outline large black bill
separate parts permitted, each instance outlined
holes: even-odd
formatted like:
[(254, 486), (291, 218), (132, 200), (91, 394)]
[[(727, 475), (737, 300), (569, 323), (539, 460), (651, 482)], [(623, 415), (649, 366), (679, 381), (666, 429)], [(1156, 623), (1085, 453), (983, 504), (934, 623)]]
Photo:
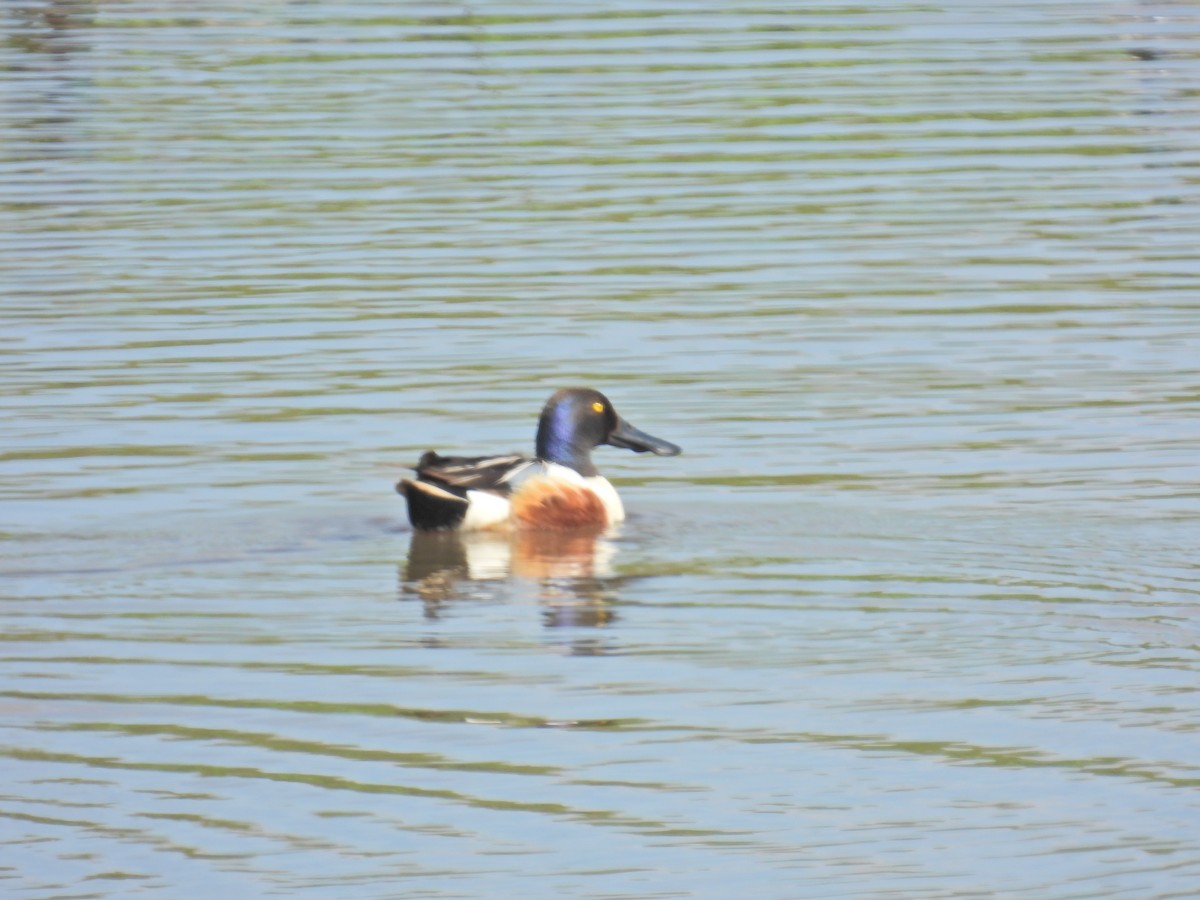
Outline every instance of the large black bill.
[(612, 446), (631, 450), (635, 452), (651, 452), (663, 456), (673, 456), (681, 453), (681, 448), (671, 443), (648, 434), (632, 426), (623, 419), (618, 417), (617, 426), (609, 436), (607, 442)]

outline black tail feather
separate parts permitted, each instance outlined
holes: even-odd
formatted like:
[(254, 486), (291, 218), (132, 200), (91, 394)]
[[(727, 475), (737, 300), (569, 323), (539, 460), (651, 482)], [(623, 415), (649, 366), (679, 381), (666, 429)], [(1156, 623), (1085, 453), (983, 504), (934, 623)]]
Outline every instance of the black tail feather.
[(451, 529), (459, 527), (465, 518), (469, 503), (465, 496), (466, 491), (423, 482), (404, 479), (397, 484), (397, 491), (406, 497), (410, 522), (415, 529), (426, 531)]

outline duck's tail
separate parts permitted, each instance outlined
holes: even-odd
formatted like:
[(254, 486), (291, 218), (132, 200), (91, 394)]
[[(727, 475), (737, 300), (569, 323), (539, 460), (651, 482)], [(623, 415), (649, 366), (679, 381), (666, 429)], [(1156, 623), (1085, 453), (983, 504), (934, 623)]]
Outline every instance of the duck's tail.
[(461, 496), (439, 486), (420, 480), (403, 479), (396, 486), (397, 492), (403, 494), (406, 498), (410, 522), (415, 529), (425, 531), (448, 530), (460, 527), (466, 516), (469, 502), (465, 496)]

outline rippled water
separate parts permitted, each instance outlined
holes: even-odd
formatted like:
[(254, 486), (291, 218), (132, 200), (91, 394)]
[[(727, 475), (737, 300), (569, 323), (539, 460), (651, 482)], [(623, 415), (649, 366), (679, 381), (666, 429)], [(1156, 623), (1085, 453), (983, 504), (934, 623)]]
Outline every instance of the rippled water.
[[(1170, 2), (849, 5), (152, 3), (12, 2), (0, 8), (1, 535), (0, 892), (18, 897), (243, 896), (907, 896), (1172, 897), (1200, 892), (1199, 560), (1200, 530), (1200, 14)], [(619, 534), (593, 539), (413, 538), (391, 485), (422, 451), (530, 451), (538, 406), (555, 387), (596, 386), (635, 424), (686, 448), (674, 460), (599, 451), (631, 514)]]

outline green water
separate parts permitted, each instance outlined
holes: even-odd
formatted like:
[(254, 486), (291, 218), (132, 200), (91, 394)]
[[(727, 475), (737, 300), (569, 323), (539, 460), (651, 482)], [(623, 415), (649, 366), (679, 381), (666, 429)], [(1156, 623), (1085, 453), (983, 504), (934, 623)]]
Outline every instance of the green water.
[[(669, 897), (1175, 897), (1200, 893), (1200, 561), (1200, 15), (1174, 3), (770, 5), (17, 2), (0, 7), (0, 894), (16, 897)], [(633, 423), (685, 448), (677, 459), (598, 451), (631, 516), (619, 533), (590, 545), (413, 539), (392, 484), (422, 452), (530, 451), (540, 403), (565, 384), (600, 388)]]

